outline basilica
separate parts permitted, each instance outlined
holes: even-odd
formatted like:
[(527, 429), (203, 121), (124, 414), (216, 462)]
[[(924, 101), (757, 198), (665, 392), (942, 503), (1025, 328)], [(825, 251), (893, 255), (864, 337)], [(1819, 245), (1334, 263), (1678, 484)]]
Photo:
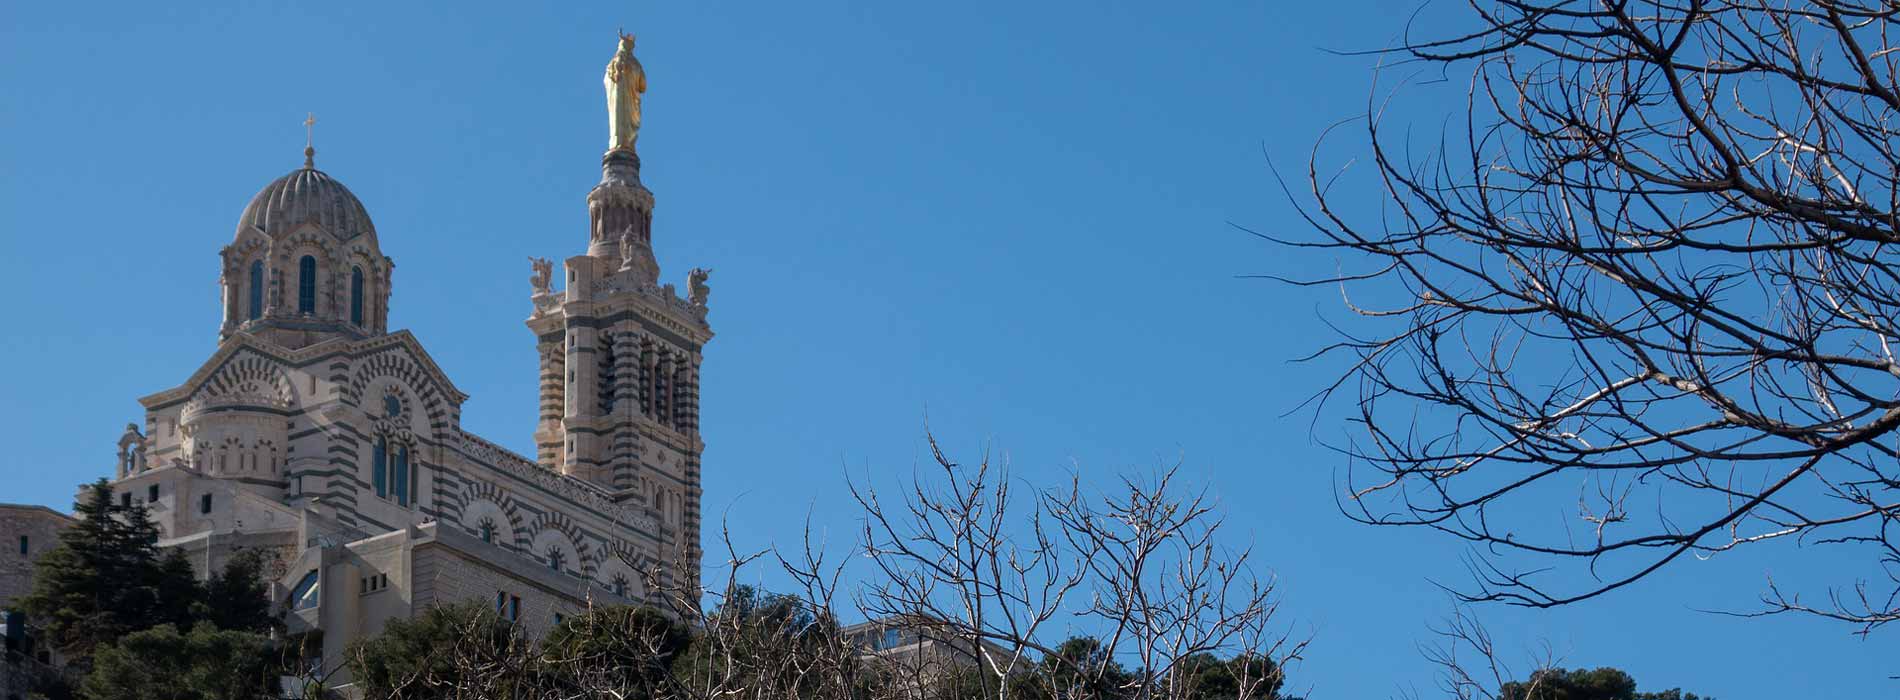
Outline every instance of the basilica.
[(114, 488), (126, 504), (143, 504), (162, 529), (162, 544), (187, 551), (201, 571), (215, 570), (241, 549), (267, 552), (273, 592), (293, 632), (316, 640), (325, 670), (340, 666), (347, 644), (434, 604), (476, 599), (536, 632), (593, 603), (667, 603), (668, 593), (698, 591), (702, 451), (697, 394), (703, 347), (708, 340), (706, 271), (692, 270), (684, 294), (662, 279), (651, 245), (654, 197), (643, 183), (636, 145), (645, 73), (633, 56), (633, 36), (622, 36), (605, 74), (610, 135), (599, 182), (585, 196), (590, 220), (585, 250), (562, 261), (533, 260), (525, 341), (538, 349), (539, 392), (533, 456), (517, 454), (461, 428), (462, 393), (411, 332), (388, 327), (396, 265), (383, 251), (369, 210), (341, 181), (320, 169), (308, 144), (301, 166), (264, 186), (242, 209), (230, 242), (218, 251), (223, 314), (217, 349), (182, 383), (139, 399), (145, 414), (119, 438)]

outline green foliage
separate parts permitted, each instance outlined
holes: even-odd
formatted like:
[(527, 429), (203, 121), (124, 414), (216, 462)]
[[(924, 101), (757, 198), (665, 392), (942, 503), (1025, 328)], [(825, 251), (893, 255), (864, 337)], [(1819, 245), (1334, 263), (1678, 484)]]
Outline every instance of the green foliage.
[(1090, 637), (1078, 636), (1064, 641), (1050, 654), (1044, 656), (1039, 662), (1035, 673), (1013, 680), (1013, 695), (1033, 699), (1073, 697), (1077, 694), (1097, 698), (1126, 698), (1135, 684), (1135, 676), (1119, 663), (1101, 641)]
[(1177, 675), (1187, 697), (1196, 700), (1275, 700), (1282, 697), (1279, 692), (1284, 682), (1282, 672), (1272, 660), (1256, 655), (1239, 655), (1227, 660), (1221, 660), (1212, 654), (1203, 652), (1189, 655), (1177, 661), (1171, 673)]
[(648, 607), (604, 606), (568, 619), (555, 627), (543, 641), (542, 657), (550, 671), (562, 684), (585, 688), (611, 688), (621, 698), (652, 698), (658, 696), (669, 684), (674, 668), (692, 641), (688, 629), (657, 610)]
[(33, 591), (17, 602), (50, 644), (70, 659), (84, 660), (97, 648), (157, 624), (187, 622), (199, 588), (188, 564), (180, 555), (162, 556), (157, 546), (158, 532), (141, 507), (123, 507), (114, 503), (112, 487), (103, 479), (89, 486), (75, 507), (79, 523), (61, 533), (60, 545), (44, 554), (36, 564)]
[(203, 587), (201, 606), (195, 611), (198, 618), (211, 623), (220, 629), (265, 633), (282, 629), (282, 621), (271, 614), (271, 602), (264, 576), (265, 559), (262, 550), (244, 550), (233, 555), (227, 562), (223, 570), (206, 581)]
[[(1010, 697), (1028, 700), (1049, 700), (1081, 697), (1102, 700), (1140, 697), (1141, 672), (1128, 670), (1112, 658), (1100, 640), (1079, 636), (1068, 639), (1025, 671), (1012, 676), (1007, 683)], [(1177, 660), (1166, 677), (1159, 678), (1152, 697), (1181, 697), (1190, 700), (1298, 700), (1280, 693), (1285, 680), (1281, 669), (1272, 660), (1256, 655), (1239, 655), (1223, 660), (1211, 653), (1195, 653)], [(967, 667), (945, 675), (943, 679), (931, 685), (928, 697), (932, 700), (957, 700), (996, 696), (994, 676), (979, 668)]]
[(170, 623), (131, 634), (113, 644), (97, 648), (92, 669), (81, 686), (81, 697), (90, 700), (253, 700), (278, 697), (281, 670), (273, 644), (266, 637), (248, 632), (220, 630), (205, 622), (183, 635)]
[(353, 643), (345, 656), (353, 678), (369, 698), (454, 698), (456, 689), (504, 687), (525, 682), (523, 666), (528, 645), (516, 627), (479, 602), (467, 602), (430, 608), (417, 618), (389, 620), (382, 634)]
[(1568, 670), (1560, 668), (1544, 669), (1534, 672), (1528, 681), (1506, 683), (1500, 690), (1500, 700), (1715, 700), (1676, 689), (1657, 692), (1638, 692), (1635, 680), (1620, 669), (1604, 667), (1590, 670), (1582, 669)]

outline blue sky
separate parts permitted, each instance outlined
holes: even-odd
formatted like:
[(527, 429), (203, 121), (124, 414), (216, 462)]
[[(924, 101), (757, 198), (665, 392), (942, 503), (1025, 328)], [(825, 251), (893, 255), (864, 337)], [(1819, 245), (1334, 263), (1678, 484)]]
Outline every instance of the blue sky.
[[(530, 454), (536, 380), (525, 258), (572, 256), (585, 248), (585, 204), (605, 140), (600, 77), (618, 26), (635, 32), (650, 83), (640, 150), (657, 203), (655, 240), (665, 276), (683, 286), (687, 268), (711, 266), (713, 339), (702, 371), (707, 509), (752, 545), (795, 537), (806, 515), (840, 542), (855, 532), (844, 478), (889, 483), (926, 461), (924, 422), (967, 460), (988, 449), (1033, 482), (1075, 470), (1090, 478), (1173, 463), (1221, 495), (1235, 528), (1282, 581), (1286, 619), (1317, 638), (1293, 683), (1317, 698), (1370, 698), (1433, 689), (1433, 670), (1416, 651), (1449, 605), (1431, 581), (1462, 582), (1461, 547), (1430, 533), (1354, 526), (1334, 509), (1336, 458), (1315, 440), (1341, 437), (1331, 414), (1287, 413), (1339, 368), (1291, 362), (1323, 343), (1339, 297), (1332, 289), (1297, 289), (1240, 277), (1330, 269), (1333, 262), (1269, 246), (1229, 225), (1299, 233), (1266, 160), (1298, 167), (1325, 126), (1364, 111), (1374, 62), (1323, 51), (1384, 46), (1401, 28), (1412, 2), (1069, 3), (253, 3), (226, 9), (191, 3), (11, 3), (0, 28), (0, 295), (12, 301), (1, 352), (1, 501), (68, 505), (75, 485), (109, 472), (118, 431), (141, 418), (135, 398), (181, 382), (214, 348), (218, 319), (217, 255), (252, 193), (301, 162), (304, 113), (316, 112), (317, 163), (367, 204), (396, 268), (391, 326), (411, 329), (465, 392), (464, 427)], [(1504, 648), (1629, 669), (1647, 689), (1679, 686), (1724, 698), (1867, 697), (1893, 693), (1894, 631), (1863, 641), (1837, 625), (1801, 619), (1740, 620), (1696, 611), (1748, 606), (1764, 582), (1854, 562), (1780, 545), (1682, 564), (1605, 599), (1554, 612), (1481, 608)], [(1421, 131), (1435, 131), (1457, 92), (1420, 85), (1406, 107)]]

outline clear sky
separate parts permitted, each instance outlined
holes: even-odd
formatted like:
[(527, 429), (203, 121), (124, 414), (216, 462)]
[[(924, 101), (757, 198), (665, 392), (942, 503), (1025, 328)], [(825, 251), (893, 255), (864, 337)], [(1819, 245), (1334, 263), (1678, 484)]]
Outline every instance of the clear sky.
[[(7, 2), (0, 40), (0, 297), (10, 301), (0, 353), (0, 500), (67, 507), (76, 484), (109, 473), (119, 430), (142, 417), (135, 398), (182, 382), (214, 348), (219, 315), (217, 254), (254, 191), (300, 164), (305, 112), (316, 112), (317, 164), (364, 200), (396, 265), (391, 326), (411, 329), (464, 392), (464, 427), (530, 455), (537, 373), (528, 316), (528, 256), (567, 257), (585, 248), (585, 202), (606, 138), (600, 74), (620, 25), (636, 33), (649, 81), (642, 138), (643, 178), (658, 197), (655, 242), (666, 278), (682, 286), (689, 267), (711, 266), (713, 339), (703, 369), (706, 509), (752, 545), (796, 537), (805, 514), (840, 541), (856, 526), (843, 487), (847, 473), (882, 483), (924, 462), (924, 421), (962, 458), (990, 449), (1030, 481), (1184, 462), (1187, 476), (1212, 486), (1285, 590), (1284, 618), (1317, 638), (1293, 685), (1317, 698), (1374, 698), (1434, 689), (1433, 671), (1416, 650), (1449, 607), (1430, 581), (1462, 582), (1461, 547), (1428, 533), (1354, 526), (1335, 511), (1335, 459), (1314, 438), (1338, 439), (1337, 415), (1286, 414), (1339, 368), (1290, 362), (1325, 341), (1323, 318), (1340, 315), (1337, 294), (1239, 278), (1331, 268), (1332, 262), (1271, 247), (1229, 225), (1298, 232), (1265, 163), (1299, 164), (1326, 125), (1364, 111), (1374, 62), (1324, 52), (1387, 45), (1415, 3), (1377, 1), (1148, 3), (1024, 2), (248, 3)], [(1696, 611), (1751, 604), (1765, 577), (1841, 562), (1785, 547), (1689, 562), (1604, 599), (1554, 612), (1480, 609), (1507, 651), (1551, 650), (1569, 664), (1622, 666), (1649, 689), (1679, 686), (1726, 699), (1893, 695), (1897, 631), (1861, 641), (1839, 625), (1794, 618), (1743, 620)], [(1453, 102), (1423, 85), (1411, 103), (1421, 131), (1433, 131)]]

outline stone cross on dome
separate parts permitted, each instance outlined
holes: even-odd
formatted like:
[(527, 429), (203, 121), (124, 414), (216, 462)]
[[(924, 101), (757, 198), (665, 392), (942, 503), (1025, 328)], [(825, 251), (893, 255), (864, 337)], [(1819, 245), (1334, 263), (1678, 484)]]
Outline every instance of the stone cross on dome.
[(313, 139), (314, 125), (316, 121), (313, 113), (307, 113), (307, 117), (303, 123), (306, 127), (306, 147), (303, 152), (306, 157), (304, 168), (309, 169), (314, 169), (314, 156)]

